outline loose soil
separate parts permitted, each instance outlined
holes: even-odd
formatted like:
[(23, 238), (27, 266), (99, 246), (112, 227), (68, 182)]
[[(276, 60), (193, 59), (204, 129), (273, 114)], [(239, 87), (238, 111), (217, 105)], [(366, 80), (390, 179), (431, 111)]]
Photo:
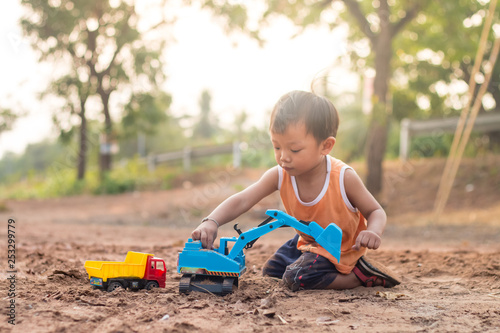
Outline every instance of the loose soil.
[[(368, 254), (402, 276), (402, 284), (392, 289), (361, 287), (347, 291), (305, 290), (291, 292), (278, 280), (262, 277), (260, 271), (265, 260), (285, 241), (294, 235), (292, 230), (280, 230), (262, 237), (246, 254), (248, 272), (241, 277), (238, 290), (224, 297), (195, 292), (185, 295), (178, 292), (180, 276), (176, 271), (177, 254), (200, 219), (222, 200), (258, 179), (263, 170), (219, 170), (208, 173), (202, 183), (185, 178), (181, 187), (168, 191), (136, 192), (113, 196), (82, 196), (47, 200), (5, 201), (8, 211), (0, 213), (2, 245), (0, 332), (286, 332), (304, 330), (323, 332), (497, 332), (500, 327), (500, 179), (500, 156), (487, 155), (463, 162), (444, 214), (437, 220), (431, 211), (445, 161), (439, 159), (385, 163), (384, 191), (379, 199), (388, 213), (389, 219), (381, 248)], [(110, 293), (92, 289), (84, 268), (85, 260), (123, 261), (128, 250), (153, 253), (167, 262), (167, 287), (146, 291), (116, 290)], [(264, 219), (264, 211), (269, 208), (282, 208), (277, 195), (272, 195), (236, 221), (244, 231)], [(10, 283), (7, 265), (7, 218), (15, 219), (16, 244), (15, 283)], [(10, 300), (15, 299), (15, 325), (8, 324)], [(235, 236), (231, 225), (220, 228), (219, 236)], [(364, 174), (362, 165), (354, 165), (360, 174)], [(8, 296), (9, 289), (16, 294), (13, 299)]]

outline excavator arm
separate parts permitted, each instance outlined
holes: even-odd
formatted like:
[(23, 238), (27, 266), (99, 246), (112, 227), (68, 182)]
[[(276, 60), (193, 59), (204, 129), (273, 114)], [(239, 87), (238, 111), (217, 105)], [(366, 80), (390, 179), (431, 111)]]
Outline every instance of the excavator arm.
[(340, 262), (342, 231), (338, 226), (332, 223), (325, 230), (315, 222), (304, 223), (289, 215), (279, 210), (267, 210), (266, 214), (276, 220), (255, 228), (249, 230), (240, 234), (239, 238), (233, 246), (228, 256), (231, 259), (235, 259), (245, 247), (248, 244), (260, 237), (278, 228), (286, 226), (291, 227), (301, 232), (314, 238), (318, 244), (324, 248)]

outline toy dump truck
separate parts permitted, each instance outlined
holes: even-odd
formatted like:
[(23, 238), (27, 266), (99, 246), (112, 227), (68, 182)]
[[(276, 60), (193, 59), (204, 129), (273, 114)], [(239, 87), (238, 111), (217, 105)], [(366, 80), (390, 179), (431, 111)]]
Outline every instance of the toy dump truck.
[[(309, 222), (299, 221), (293, 217), (279, 210), (269, 210), (265, 213), (270, 217), (257, 226), (243, 233), (234, 225), (240, 237), (220, 237), (220, 247), (214, 250), (203, 249), (200, 241), (195, 241), (188, 239), (183, 250), (179, 254), (177, 271), (182, 274), (179, 287), (180, 293), (187, 293), (193, 291), (208, 292), (221, 295), (225, 295), (234, 291), (238, 286), (238, 278), (246, 272), (244, 249), (250, 248), (259, 237), (281, 227), (291, 227), (303, 233), (313, 237), (315, 241), (340, 261), (342, 234), (342, 230), (332, 222), (325, 230), (315, 222)], [(229, 252), (228, 242), (235, 242)]]
[(90, 280), (90, 284), (95, 287), (108, 291), (112, 291), (118, 288), (127, 288), (135, 290), (142, 289), (151, 289), (157, 287), (165, 288), (166, 274), (166, 266), (164, 260), (156, 257), (152, 254), (129, 251), (124, 262), (96, 261), (86, 261), (84, 265)]

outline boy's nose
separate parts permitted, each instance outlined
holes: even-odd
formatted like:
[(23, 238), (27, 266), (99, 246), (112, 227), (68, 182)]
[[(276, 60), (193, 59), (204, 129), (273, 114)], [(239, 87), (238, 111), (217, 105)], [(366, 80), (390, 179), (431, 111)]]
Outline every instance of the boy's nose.
[(288, 154), (285, 154), (285, 152), (282, 152), (280, 160), (283, 162), (289, 162), (290, 160), (290, 159)]

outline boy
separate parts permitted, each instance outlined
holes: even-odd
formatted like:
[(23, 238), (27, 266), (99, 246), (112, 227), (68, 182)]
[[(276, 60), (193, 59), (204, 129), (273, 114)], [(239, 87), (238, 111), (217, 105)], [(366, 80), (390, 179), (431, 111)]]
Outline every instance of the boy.
[(280, 248), (266, 263), (263, 269), (263, 275), (281, 278), (290, 289), (349, 289), (362, 285), (391, 287), (400, 283), (388, 270), (364, 257), (367, 249), (377, 249), (381, 243), (381, 238), (386, 222), (386, 214), (380, 205), (368, 191), (358, 176), (351, 168), (341, 161), (329, 156), (335, 143), (339, 121), (336, 109), (328, 99), (304, 91), (293, 91), (282, 96), (273, 109), (270, 125), (270, 134), (276, 161), (278, 165), (268, 170), (257, 182), (222, 202), (192, 233), (193, 240), (201, 240), (203, 247), (212, 249), (218, 227), (233, 220), (248, 210), (265, 197), (278, 190), (287, 213), (300, 220), (316, 222), (324, 228), (332, 222), (336, 223), (343, 231), (340, 263), (310, 237), (299, 233)]

